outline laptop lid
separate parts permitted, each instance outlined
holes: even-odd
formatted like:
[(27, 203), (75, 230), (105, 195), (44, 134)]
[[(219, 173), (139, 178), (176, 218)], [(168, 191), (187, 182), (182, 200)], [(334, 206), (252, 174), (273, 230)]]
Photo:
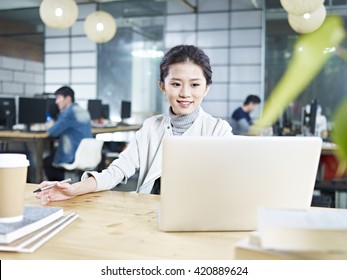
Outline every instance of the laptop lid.
[(322, 144), (321, 138), (315, 137), (266, 137), (258, 136), (208, 137), (182, 137), (172, 136), (163, 140), (163, 167), (161, 181), (161, 190), (159, 224), (160, 229), (164, 231), (216, 231), (255, 230), (257, 225), (257, 208), (262, 207), (279, 207), (308, 208), (311, 204)]

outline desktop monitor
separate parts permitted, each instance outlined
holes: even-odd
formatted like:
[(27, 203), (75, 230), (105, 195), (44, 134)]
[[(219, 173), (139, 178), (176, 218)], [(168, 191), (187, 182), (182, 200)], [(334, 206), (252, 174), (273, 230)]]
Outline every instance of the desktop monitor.
[(293, 125), (292, 120), (292, 116), (291, 107), (288, 107), (282, 114), (273, 126), (273, 131), (274, 135), (281, 136), (289, 135), (293, 135), (293, 128), (292, 130)]
[(60, 111), (57, 105), (56, 104), (56, 99), (54, 98), (49, 98), (51, 97), (47, 98), (47, 113), (49, 113), (51, 117), (55, 120), (56, 120), (58, 116)]
[(46, 121), (47, 105), (47, 99), (41, 98), (40, 98), (19, 97), (18, 102), (18, 123), (25, 124), (26, 124), (28, 130), (30, 130), (30, 125), (36, 123), (45, 123)]
[(131, 102), (127, 101), (123, 101), (125, 100), (121, 101), (121, 116), (122, 122), (125, 118), (126, 119), (131, 117)]
[(16, 113), (15, 98), (7, 98), (3, 97), (1, 98), (0, 99), (0, 129), (12, 129), (12, 127), (16, 122)]
[(102, 116), (102, 101), (98, 99), (90, 99), (89, 98), (87, 107), (90, 114), (91, 120), (97, 120), (101, 118)]
[(102, 110), (101, 117), (106, 120), (109, 120), (110, 118), (110, 109), (108, 104), (102, 104)]

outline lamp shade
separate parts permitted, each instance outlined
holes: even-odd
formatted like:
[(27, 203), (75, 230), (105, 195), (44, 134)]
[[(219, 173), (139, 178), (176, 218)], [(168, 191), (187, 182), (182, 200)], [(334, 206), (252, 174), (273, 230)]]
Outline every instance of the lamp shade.
[(282, 7), (289, 13), (295, 15), (303, 15), (303, 14), (311, 12), (315, 10), (321, 5), (323, 5), (323, 4), (325, 0), (280, 0)]
[(98, 43), (104, 43), (110, 41), (114, 37), (117, 28), (115, 19), (109, 13), (102, 11), (97, 11), (88, 15), (84, 23), (84, 29), (86, 34), (89, 39)]
[(309, 33), (314, 31), (320, 27), (324, 21), (326, 16), (326, 10), (324, 5), (320, 5), (314, 12), (304, 14), (299, 16), (288, 13), (288, 20), (289, 24), (293, 29), (294, 30), (299, 33)]
[(77, 19), (78, 15), (78, 7), (74, 0), (43, 0), (40, 5), (39, 11), (41, 19), (45, 25), (53, 29), (63, 29), (71, 27)]

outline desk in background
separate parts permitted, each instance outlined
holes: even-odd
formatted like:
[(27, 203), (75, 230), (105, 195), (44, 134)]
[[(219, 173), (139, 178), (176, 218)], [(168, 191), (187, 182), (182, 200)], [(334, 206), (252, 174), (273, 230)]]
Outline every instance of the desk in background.
[[(36, 162), (35, 169), (35, 177), (32, 182), (40, 183), (43, 179), (43, 155), (45, 144), (54, 141), (46, 132), (34, 132), (16, 131), (12, 131), (0, 131), (0, 143), (3, 143), (5, 145), (15, 142), (22, 142), (30, 144), (33, 144), (35, 161)], [(94, 135), (103, 133), (124, 132), (131, 131), (135, 131), (142, 127), (138, 125), (129, 125), (123, 126), (119, 125), (121, 126), (98, 128), (93, 128), (92, 132)]]
[(135, 131), (140, 129), (141, 127), (141, 125), (117, 125), (119, 126), (109, 127), (94, 127), (92, 128), (92, 132), (94, 135), (104, 133), (124, 132), (129, 131)]
[[(158, 229), (157, 208), (160, 196), (152, 195), (112, 191), (105, 191), (81, 196), (65, 201), (51, 203), (50, 205), (63, 207), (65, 212), (74, 211), (80, 216), (75, 221), (33, 253), (16, 253), (0, 252), (0, 260), (12, 259), (16, 260), (27, 259), (60, 259), (64, 260), (77, 259), (121, 259), (125, 260), (134, 259), (181, 259), (185, 260), (192, 259), (234, 259), (234, 243), (249, 235), (249, 232), (183, 232), (171, 233), (163, 232)], [(33, 197), (32, 192), (36, 186), (28, 183), (26, 194), (26, 204), (37, 205), (41, 202)]]
[(43, 153), (44, 147), (46, 142), (49, 142), (53, 140), (46, 132), (36, 132), (14, 131), (0, 131), (0, 142), (6, 145), (10, 143), (17, 142), (28, 143), (32, 143), (33, 145), (35, 156), (36, 165), (35, 168), (35, 181), (38, 182), (42, 181), (43, 175), (42, 177), (43, 171), (43, 161), (38, 159), (43, 159)]

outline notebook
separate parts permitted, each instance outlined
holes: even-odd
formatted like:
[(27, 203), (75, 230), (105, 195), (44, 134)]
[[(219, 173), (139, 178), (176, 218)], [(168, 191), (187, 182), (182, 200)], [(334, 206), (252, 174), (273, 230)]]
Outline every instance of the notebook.
[(163, 140), (163, 159), (159, 213), (159, 228), (164, 231), (226, 231), (255, 230), (257, 226), (257, 211), (259, 207), (278, 207), (308, 209), (311, 204), (322, 145), (321, 139), (317, 137), (302, 137), (284, 136), (276, 137), (254, 136), (210, 137), (184, 137), (172, 136)]

